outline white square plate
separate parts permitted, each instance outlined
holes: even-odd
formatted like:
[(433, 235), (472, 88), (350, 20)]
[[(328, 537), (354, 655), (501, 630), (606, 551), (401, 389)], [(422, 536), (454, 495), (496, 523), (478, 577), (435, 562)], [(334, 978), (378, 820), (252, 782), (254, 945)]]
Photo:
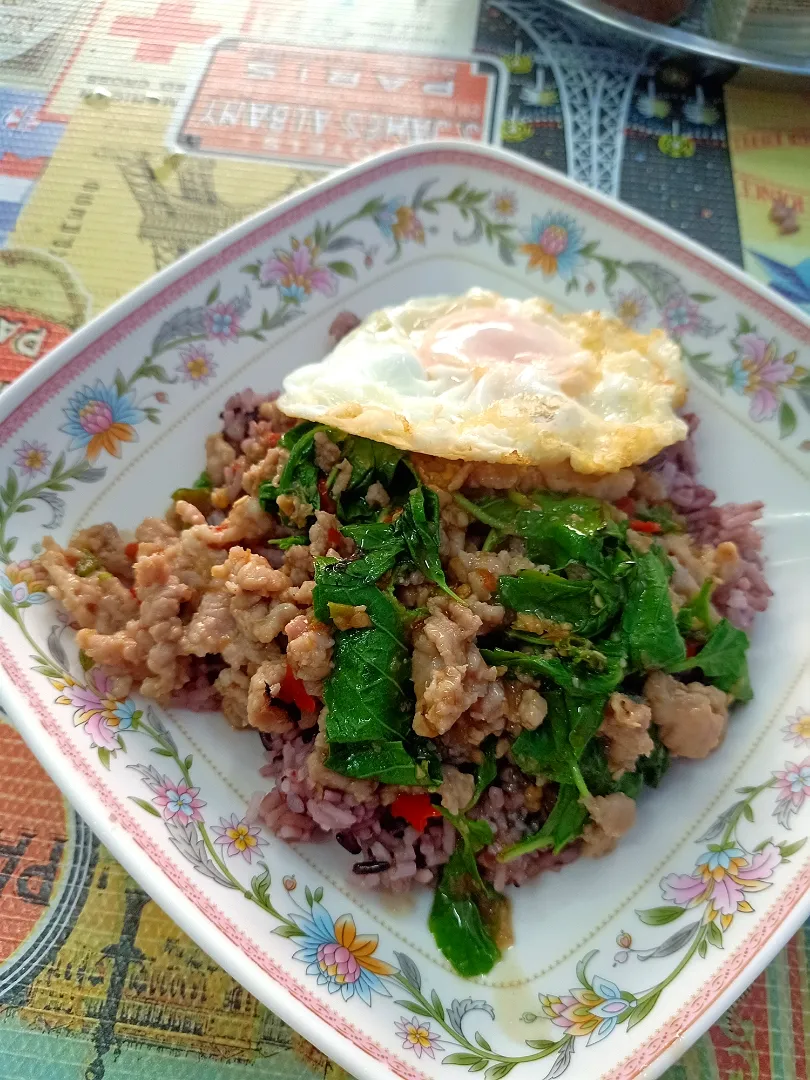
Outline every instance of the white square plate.
[[(7, 391), (0, 401), (0, 684), (6, 708), (42, 762), (101, 839), (181, 927), (260, 999), (358, 1077), (505, 1077), (626, 1078), (657, 1074), (714, 1021), (808, 915), (810, 797), (810, 681), (807, 669), (810, 580), (810, 423), (810, 328), (802, 316), (709, 253), (634, 212), (500, 150), (443, 143), (394, 152), (346, 171), (231, 230), (163, 272), (72, 337)], [(242, 816), (258, 779), (259, 737), (234, 732), (217, 717), (161, 712), (142, 700), (117, 701), (106, 695), (103, 675), (83, 668), (70, 636), (28, 560), (46, 531), (64, 540), (78, 526), (108, 519), (126, 527), (164, 509), (170, 492), (196, 475), (225, 397), (246, 386), (273, 389), (293, 366), (322, 356), (331, 319), (343, 308), (360, 314), (420, 294), (463, 291), (475, 284), (519, 296), (541, 293), (564, 307), (614, 309), (645, 329), (664, 324), (683, 346), (691, 377), (691, 405), (704, 419), (698, 436), (703, 478), (725, 500), (765, 499), (764, 529), (774, 601), (755, 626), (750, 664), (756, 699), (736, 712), (725, 744), (708, 762), (674, 766), (658, 791), (644, 794), (638, 825), (615, 854), (599, 862), (584, 860), (513, 893), (517, 945), (490, 976), (470, 984), (447, 969), (426, 928), (427, 894), (402, 903), (358, 891), (347, 878), (347, 860), (338, 845), (292, 848), (268, 835), (251, 861), (217, 841), (216, 826)], [(341, 986), (319, 963), (319, 948), (337, 939), (359, 959), (361, 979)]]

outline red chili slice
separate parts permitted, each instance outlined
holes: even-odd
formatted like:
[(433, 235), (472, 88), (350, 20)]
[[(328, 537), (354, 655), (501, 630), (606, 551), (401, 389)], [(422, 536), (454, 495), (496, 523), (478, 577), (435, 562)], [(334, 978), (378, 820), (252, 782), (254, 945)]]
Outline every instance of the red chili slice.
[(697, 642), (693, 640), (686, 641), (686, 656), (689, 658), (696, 656), (699, 651), (700, 647)]
[(125, 550), (125, 555), (130, 561), (134, 561), (137, 556), (139, 546), (138, 542), (131, 542), (126, 545)]
[(321, 505), (321, 509), (329, 513), (334, 513), (336, 509), (336, 504), (328, 490), (326, 478), (322, 477), (318, 482), (318, 490), (320, 497)]
[(306, 690), (302, 681), (293, 675), (291, 669), (288, 664), (279, 692), (278, 697), (283, 702), (293, 704), (303, 712), (312, 712), (316, 710), (317, 704), (315, 700)]
[(330, 527), (327, 536), (328, 542), (331, 548), (337, 549), (343, 536), (336, 527)]
[(418, 793), (414, 794), (402, 793), (397, 796), (391, 806), (391, 813), (395, 816), (403, 819), (419, 832), (423, 832), (429, 819), (440, 817), (440, 811), (431, 803), (430, 796), (426, 793)]
[(263, 437), (263, 441), (268, 447), (273, 448), (277, 446), (281, 438), (280, 433), (274, 432), (267, 432)]
[(484, 588), (490, 593), (495, 592), (498, 586), (498, 578), (492, 571), (485, 569), (480, 569), (477, 571)]
[(651, 534), (659, 534), (663, 532), (661, 525), (653, 521), (645, 521), (638, 519), (631, 519), (629, 522), (629, 527), (637, 532)]
[(635, 509), (635, 500), (628, 496), (625, 496), (615, 501), (614, 505), (620, 510), (628, 515), (633, 513)]

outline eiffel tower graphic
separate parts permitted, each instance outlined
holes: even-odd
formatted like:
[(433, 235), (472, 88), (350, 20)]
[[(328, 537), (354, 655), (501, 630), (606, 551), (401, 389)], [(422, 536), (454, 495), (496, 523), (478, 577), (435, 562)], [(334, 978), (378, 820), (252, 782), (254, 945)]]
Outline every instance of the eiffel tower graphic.
[(551, 67), (558, 88), (563, 115), (569, 175), (600, 192), (616, 196), (619, 189), (625, 126), (636, 80), (646, 68), (648, 47), (631, 39), (616, 40), (615, 36), (594, 24), (584, 30), (577, 19), (549, 0), (492, 0), (492, 5), (509, 17), (530, 43), (526, 51), (534, 53), (537, 64)]
[[(173, 174), (178, 190), (171, 190), (165, 186), (146, 152), (101, 148), (97, 153), (116, 164), (141, 211), (142, 219), (138, 232), (139, 238), (152, 245), (156, 269), (161, 269), (210, 238), (267, 206), (266, 199), (252, 204), (233, 205), (222, 199), (215, 189), (215, 162), (190, 156), (182, 157)], [(311, 182), (311, 174), (298, 170), (276, 194), (279, 200)]]

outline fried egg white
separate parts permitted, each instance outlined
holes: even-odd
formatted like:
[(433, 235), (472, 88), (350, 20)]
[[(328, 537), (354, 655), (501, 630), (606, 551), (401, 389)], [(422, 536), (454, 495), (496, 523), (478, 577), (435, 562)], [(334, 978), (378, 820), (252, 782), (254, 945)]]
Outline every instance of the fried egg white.
[(321, 362), (300, 368), (285, 378), (278, 406), (289, 415), (319, 422), (403, 449), (446, 458), (526, 465), (552, 465), (566, 460), (579, 473), (611, 473), (646, 460), (668, 445), (686, 437), (686, 425), (674, 412), (686, 399), (686, 381), (678, 345), (658, 329), (644, 335), (601, 313), (561, 314), (543, 299), (515, 300), (475, 288), (461, 297), (420, 298), (372, 313)]

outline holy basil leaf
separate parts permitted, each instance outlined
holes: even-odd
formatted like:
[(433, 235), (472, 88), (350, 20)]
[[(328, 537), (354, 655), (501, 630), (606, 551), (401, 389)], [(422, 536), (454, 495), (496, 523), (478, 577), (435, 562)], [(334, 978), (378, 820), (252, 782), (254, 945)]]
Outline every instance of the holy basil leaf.
[(458, 833), (463, 844), (474, 854), (491, 844), (494, 838), (492, 828), (486, 820), (470, 818), (464, 813), (455, 814), (440, 806), (441, 813), (454, 827)]
[(474, 852), (478, 852), (493, 842), (494, 836), (492, 828), (486, 820), (482, 819), (471, 819), (467, 818), (462, 820), (466, 821), (466, 832), (462, 830), (462, 835), (466, 837)]
[(606, 504), (597, 498), (584, 495), (567, 495), (544, 491), (537, 491), (528, 496), (533, 508), (539, 509), (545, 518), (554, 518), (580, 535), (593, 537), (606, 525)]
[(454, 599), (458, 599), (447, 584), (439, 553), (439, 502), (437, 494), (431, 489), (420, 485), (410, 493), (402, 513), (396, 521), (396, 532), (406, 544), (412, 560), (425, 577)]
[(671, 603), (667, 570), (654, 547), (648, 552), (637, 556), (634, 568), (629, 576), (627, 600), (623, 611), (621, 625), (632, 665), (636, 670), (667, 669), (685, 659), (685, 646), (677, 626)]
[(680, 631), (684, 634), (699, 634), (709, 631), (715, 623), (711, 612), (710, 599), (714, 584), (711, 579), (707, 578), (696, 595), (678, 611), (677, 624)]
[(309, 537), (306, 535), (292, 535), (284, 537), (264, 540), (264, 543), (269, 546), (274, 546), (282, 550), (287, 550), (291, 547), (309, 544)]
[(473, 875), (461, 854), (454, 853), (445, 866), (435, 893), (428, 921), (428, 925), (439, 949), (455, 970), (464, 977), (470, 978), (485, 974), (501, 959), (501, 953), (491, 934), (489, 924), (490, 910), (494, 904), (491, 894), (499, 898), (501, 905), (508, 902), (482, 881), (476, 867)]
[(547, 692), (548, 715), (539, 729), (522, 732), (512, 745), (512, 756), (524, 773), (531, 776), (542, 775), (561, 784), (573, 784), (584, 797), (590, 793), (577, 764), (583, 751), (602, 724), (605, 697), (577, 698), (557, 690)]
[(320, 571), (315, 580), (335, 588), (347, 587), (359, 584), (372, 584), (378, 581), (395, 566), (406, 550), (405, 542), (391, 532), (386, 541), (367, 553), (362, 558), (334, 561), (318, 560), (316, 565)]
[(330, 438), (339, 445), (345, 458), (353, 467), (348, 484), (337, 499), (337, 516), (342, 523), (354, 523), (375, 522), (381, 509), (369, 504), (366, 497), (370, 486), (376, 483), (381, 484), (395, 506), (401, 505), (408, 493), (418, 481), (405, 452), (389, 445), (335, 430), (329, 430)]
[(554, 854), (558, 854), (571, 843), (581, 837), (588, 814), (581, 801), (579, 791), (572, 785), (564, 784), (560, 786), (556, 802), (549, 815), (539, 831), (526, 837), (499, 853), (498, 861), (507, 862), (533, 851), (551, 848)]
[(280, 439), (278, 445), (287, 450), (291, 450), (298, 442), (302, 437), (320, 426), (311, 421), (302, 421), (286, 432)]
[(592, 697), (577, 697), (559, 694), (568, 714), (569, 742), (578, 758), (600, 728), (604, 718), (604, 711), (607, 698), (602, 696)]
[(457, 598), (447, 585), (439, 553), (439, 510), (438, 497), (432, 490), (418, 485), (410, 494), (403, 510), (394, 524), (376, 523), (348, 526), (345, 531), (359, 544), (364, 555), (362, 559), (346, 562), (342, 569), (334, 568), (331, 577), (344, 574), (349, 578), (370, 582), (375, 581), (402, 561), (402, 556), (407, 555), (406, 561), (412, 561), (428, 580), (432, 581), (451, 596)]
[(522, 537), (526, 544), (527, 554), (535, 561), (559, 568), (572, 560), (590, 565), (599, 562), (601, 545), (609, 520), (606, 505), (599, 500), (585, 496), (565, 496), (547, 492), (536, 492), (527, 497), (512, 493), (510, 497), (491, 497), (474, 502), (460, 495), (454, 496), (458, 504), (478, 520), (498, 530), (503, 536), (514, 535)]
[(459, 493), (454, 493), (454, 500), (473, 517), (483, 523), (507, 533), (514, 534), (516, 517), (522, 508), (506, 497), (489, 497), (474, 502)]
[(419, 740), (419, 745), (409, 746), (401, 741), (380, 741), (330, 744), (329, 755), (325, 763), (328, 768), (343, 775), (358, 779), (374, 779), (382, 783), (407, 786), (436, 787), (441, 783), (441, 763), (433, 745), (426, 740)]
[(593, 636), (603, 631), (618, 611), (621, 599), (621, 590), (613, 582), (600, 579), (570, 580), (556, 574), (533, 570), (522, 570), (515, 576), (502, 576), (499, 581), (498, 596), (502, 604), (514, 611), (526, 613), (558, 623), (568, 624), (574, 633)]
[(579, 767), (586, 785), (594, 796), (604, 796), (615, 793), (622, 793), (635, 800), (644, 786), (657, 788), (662, 778), (669, 769), (671, 761), (669, 752), (660, 739), (656, 726), (651, 724), (650, 733), (655, 747), (649, 755), (637, 758), (634, 771), (625, 771), (618, 778), (614, 778), (609, 767), (603, 741), (597, 738), (591, 741), (585, 749), (579, 761)]
[(749, 641), (747, 633), (733, 626), (725, 617), (712, 629), (705, 645), (694, 657), (690, 657), (668, 668), (672, 672), (700, 669), (711, 683), (741, 701), (751, 700), (753, 694), (750, 684), (746, 657)]
[(644, 783), (643, 775), (638, 771), (625, 771), (619, 779), (614, 779), (609, 767), (604, 747), (600, 739), (594, 739), (585, 749), (580, 760), (579, 765), (584, 781), (593, 796), (604, 796), (619, 792), (625, 794), (634, 799), (638, 797)]
[(354, 435), (348, 435), (340, 431), (330, 430), (328, 435), (340, 446), (344, 457), (352, 466), (352, 472), (347, 491), (361, 490), (366, 491), (372, 483), (379, 482), (386, 487), (392, 483), (400, 463), (404, 456), (404, 451), (390, 445)]
[(259, 500), (262, 507), (269, 511), (277, 509), (277, 498), (282, 495), (294, 496), (300, 503), (312, 506), (312, 514), (321, 507), (318, 488), (319, 470), (314, 461), (315, 447), (315, 434), (324, 428), (320, 425), (313, 425), (306, 423), (297, 426), (283, 436), (279, 444), (289, 450), (289, 456), (276, 486), (269, 481), (263, 482), (259, 488)]
[(515, 523), (516, 532), (524, 539), (528, 556), (535, 561), (555, 567), (563, 566), (570, 561), (586, 564), (599, 560), (601, 543), (600, 536), (608, 520), (606, 506), (600, 500), (586, 496), (562, 496), (547, 492), (535, 492), (530, 499), (537, 508), (527, 509), (518, 514)]
[(481, 878), (475, 857), (476, 851), (492, 841), (493, 833), (485, 821), (470, 820), (458, 815), (447, 815), (459, 832), (459, 842), (444, 869), (435, 893), (428, 924), (439, 949), (459, 974), (468, 978), (487, 973), (501, 957), (497, 942), (508, 916), (508, 901)]
[[(675, 571), (674, 563), (661, 545), (654, 542), (648, 553), (656, 557), (664, 571), (667, 581), (671, 579)], [(635, 561), (632, 568), (635, 566)]]
[(636, 763), (636, 771), (642, 778), (645, 785), (653, 788), (657, 788), (663, 777), (669, 769), (671, 764), (671, 758), (668, 750), (661, 740), (656, 726), (653, 723), (650, 727), (649, 732), (654, 744), (654, 748), (649, 755), (638, 759)]
[(204, 470), (198, 477), (193, 484), (192, 487), (196, 489), (207, 490), (211, 490), (213, 486), (211, 479), (207, 471)]
[(382, 522), (373, 522), (375, 523), (348, 525), (340, 530), (347, 536), (354, 540), (360, 550), (365, 553), (375, 550), (386, 545), (394, 535), (394, 528), (393, 524)]
[(372, 627), (335, 632), (332, 672), (325, 682), (324, 701), (327, 707), (326, 733), (329, 743), (352, 743), (374, 741), (401, 741), (410, 731), (414, 708), (410, 670), (410, 654), (405, 641), (402, 623), (397, 610), (385, 594), (372, 584), (333, 584), (327, 573), (340, 564), (317, 565), (313, 601), (316, 619), (329, 623), (329, 603), (363, 605), (372, 622)]
[(478, 764), (475, 775), (475, 785), (472, 799), (466, 808), (467, 812), (478, 803), (485, 790), (495, 779), (497, 775), (497, 764), (496, 753), (497, 737), (489, 736), (481, 745), (480, 749), (483, 755), (483, 761)]
[(398, 533), (393, 525), (386, 522), (343, 527), (344, 533), (354, 539), (360, 548), (363, 557), (355, 560), (347, 560), (342, 570), (332, 571), (332, 577), (336, 578), (342, 573), (347, 574), (347, 580), (360, 580), (366, 582), (378, 581), (384, 574), (398, 566), (402, 566), (407, 550), (406, 542)]
[(595, 643), (582, 635), (570, 633), (536, 633), (526, 630), (514, 629), (517, 623), (503, 633), (511, 640), (523, 642), (541, 651), (550, 651), (560, 657), (576, 664), (580, 670), (596, 673), (604, 672), (615, 663), (620, 663), (626, 657), (624, 648), (620, 640), (608, 639)]
[[(488, 664), (521, 670), (551, 681), (561, 688), (576, 695), (607, 695), (621, 683), (626, 673), (626, 657), (623, 645), (619, 642), (605, 641), (598, 644), (598, 653), (603, 659), (603, 663), (595, 664), (593, 658), (593, 650), (584, 650), (567, 658), (562, 657), (546, 646), (537, 652), (512, 651), (499, 648), (482, 648), (481, 654)], [(508, 636), (529, 642), (530, 635), (513, 633)], [(536, 639), (540, 645), (543, 639)]]
[(407, 608), (402, 604), (396, 596), (394, 591), (396, 584), (392, 578), (383, 590), (396, 611), (406, 630), (410, 628), (414, 622), (428, 617), (430, 613), (428, 607)]
[(511, 753), (514, 760), (523, 773), (530, 777), (541, 776), (559, 783), (566, 783), (570, 778), (570, 761), (567, 747), (558, 745), (550, 726), (545, 724), (533, 731), (523, 731), (512, 744)]
[(379, 507), (371, 506), (366, 499), (366, 492), (354, 491), (343, 492), (337, 500), (336, 515), (342, 524), (374, 523), (379, 515)]

